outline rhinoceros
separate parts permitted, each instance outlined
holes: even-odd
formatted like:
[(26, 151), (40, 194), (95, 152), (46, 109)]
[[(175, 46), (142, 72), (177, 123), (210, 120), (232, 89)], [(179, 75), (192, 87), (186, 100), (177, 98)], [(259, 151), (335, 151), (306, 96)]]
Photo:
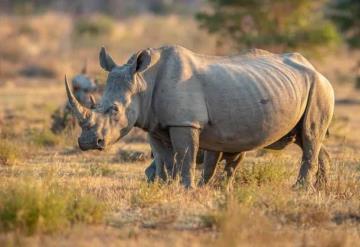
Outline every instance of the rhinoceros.
[[(91, 78), (87, 75), (87, 68), (86, 62), (80, 73), (75, 76), (72, 80), (72, 88), (75, 96), (78, 101), (83, 105), (87, 107), (91, 107), (95, 104), (93, 94), (100, 92), (99, 87), (97, 81)], [(71, 107), (68, 102), (64, 106), (57, 108), (51, 116), (52, 120), (51, 131), (56, 134), (58, 134), (68, 128), (71, 129), (75, 128), (76, 124), (76, 120), (71, 114)]]
[(135, 126), (148, 132), (149, 140), (156, 162), (156, 173), (161, 178), (166, 178), (165, 164), (171, 164), (175, 177), (179, 176), (182, 184), (188, 188), (194, 186), (194, 175), (196, 154), (199, 148), (218, 154), (222, 152), (229, 153), (240, 153), (264, 147), (282, 148), (291, 143), (296, 143), (301, 147), (303, 152), (301, 165), (296, 185), (312, 187), (314, 175), (318, 171), (317, 182), (326, 181), (327, 167), (331, 160), (323, 144), (334, 110), (334, 91), (329, 81), (312, 66), (302, 55), (295, 53), (275, 54), (261, 50), (252, 50), (236, 56), (210, 56), (198, 54), (179, 46), (165, 46), (158, 48), (147, 48), (136, 53), (123, 65), (117, 65), (103, 47), (100, 52), (100, 66), (109, 72), (102, 99), (95, 109), (90, 109), (81, 105), (74, 97), (65, 79), (66, 90), (74, 115), (78, 118), (82, 131), (78, 141), (81, 150), (97, 149), (102, 150), (121, 139)]

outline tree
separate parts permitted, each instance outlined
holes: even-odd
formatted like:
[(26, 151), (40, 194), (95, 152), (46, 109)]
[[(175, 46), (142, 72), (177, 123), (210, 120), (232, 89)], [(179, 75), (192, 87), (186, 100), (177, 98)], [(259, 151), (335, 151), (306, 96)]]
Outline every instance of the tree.
[(210, 12), (200, 12), (196, 16), (201, 26), (206, 29), (211, 33), (218, 34), (220, 43), (230, 40), (236, 49), (251, 48), (262, 48), (278, 52), (287, 49), (303, 49), (307, 50), (321, 47), (324, 48), (336, 43), (338, 40), (338, 35), (336, 29), (332, 23), (325, 18), (323, 11), (325, 0), (298, 0), (294, 1), (284, 0), (208, 0), (212, 11)]
[[(334, 0), (330, 5), (329, 15), (332, 20), (336, 23), (348, 44), (351, 49), (360, 49), (360, 0)], [(357, 74), (356, 77), (356, 87), (360, 89), (360, 60), (355, 69)]]
[(330, 17), (338, 26), (340, 30), (343, 34), (350, 47), (360, 49), (360, 0), (337, 0), (330, 3)]

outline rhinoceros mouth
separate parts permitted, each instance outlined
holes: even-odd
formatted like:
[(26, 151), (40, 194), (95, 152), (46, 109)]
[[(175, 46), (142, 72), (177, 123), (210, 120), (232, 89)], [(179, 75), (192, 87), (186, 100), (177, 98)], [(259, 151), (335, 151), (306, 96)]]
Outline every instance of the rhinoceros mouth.
[(78, 141), (78, 144), (80, 148), (82, 151), (95, 150), (104, 151), (106, 148), (106, 146), (102, 145), (98, 145), (97, 143), (91, 142), (82, 142)]
[(78, 141), (79, 148), (83, 151), (93, 150), (97, 150), (101, 151), (104, 150), (105, 147), (98, 146), (96, 143), (92, 142), (82, 142)]

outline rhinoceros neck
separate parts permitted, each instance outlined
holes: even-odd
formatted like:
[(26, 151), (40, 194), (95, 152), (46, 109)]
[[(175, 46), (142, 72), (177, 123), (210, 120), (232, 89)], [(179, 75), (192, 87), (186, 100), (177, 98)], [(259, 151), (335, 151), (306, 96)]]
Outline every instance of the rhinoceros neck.
[(138, 127), (146, 131), (150, 129), (153, 121), (152, 116), (152, 99), (154, 86), (155, 82), (156, 74), (155, 68), (136, 76), (136, 83), (141, 84), (141, 90), (133, 97), (137, 97), (138, 106), (137, 109), (137, 118), (135, 123), (135, 127)]

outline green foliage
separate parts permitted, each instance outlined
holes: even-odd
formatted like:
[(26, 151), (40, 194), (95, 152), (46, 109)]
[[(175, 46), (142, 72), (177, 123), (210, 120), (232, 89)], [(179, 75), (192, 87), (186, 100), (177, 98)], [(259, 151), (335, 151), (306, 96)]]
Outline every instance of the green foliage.
[(24, 35), (35, 36), (37, 35), (37, 31), (30, 25), (29, 24), (29, 23), (24, 22), (23, 24), (22, 22), (18, 28), (18, 32), (20, 35)]
[(340, 30), (343, 34), (349, 45), (354, 48), (360, 48), (360, 1), (356, 0), (336, 0), (338, 1), (333, 1), (330, 5), (329, 17), (337, 24)]
[(208, 0), (213, 9), (213, 13), (203, 12), (197, 14), (197, 18), (203, 28), (206, 28), (209, 32), (218, 34), (221, 42), (231, 40), (237, 49), (250, 48), (263, 48), (278, 51), (282, 51), (289, 48), (294, 49), (311, 49), (319, 47), (325, 47), (334, 44), (338, 41), (338, 35), (334, 26), (330, 22), (325, 19), (322, 11), (324, 1), (301, 0), (297, 1), (279, 0), (270, 1), (264, 0)]
[[(350, 47), (354, 49), (360, 49), (360, 0), (338, 0), (334, 1), (330, 4), (330, 12), (329, 16), (337, 25)], [(355, 87), (360, 90), (360, 62), (357, 65), (357, 74), (355, 77)]]
[(238, 188), (235, 191), (235, 197), (237, 202), (246, 205), (250, 205), (254, 203), (256, 197), (256, 193), (253, 191), (257, 189), (252, 188), (252, 186), (242, 186)]
[(277, 183), (282, 181), (288, 177), (289, 175), (284, 162), (267, 162), (265, 163), (256, 163), (248, 165), (244, 167), (240, 170), (239, 174), (236, 178), (236, 181), (241, 184), (257, 185), (259, 186), (270, 183)]
[(164, 187), (158, 182), (152, 183), (153, 184), (148, 184), (144, 182), (144, 183), (140, 184), (140, 185), (137, 191), (136, 191), (132, 194), (130, 202), (133, 207), (139, 207), (141, 208), (156, 204), (160, 202), (163, 196)]
[(360, 89), (360, 77), (359, 75), (356, 79), (355, 85), (357, 89)]
[(96, 16), (87, 17), (83, 17), (79, 19), (76, 21), (74, 29), (75, 29), (75, 34), (81, 36), (88, 36), (95, 37), (101, 35), (106, 35), (111, 34), (114, 28), (114, 20), (108, 16), (104, 15), (94, 15)]
[(73, 192), (67, 201), (66, 210), (66, 217), (70, 223), (74, 224), (77, 223), (98, 223), (102, 220), (104, 212), (104, 205), (100, 202), (94, 197), (90, 194), (80, 195), (75, 192)]
[(171, 11), (171, 7), (173, 4), (172, 2), (161, 0), (154, 0), (150, 2), (149, 6), (149, 10), (156, 14), (167, 14)]
[(17, 146), (13, 143), (5, 139), (2, 139), (0, 143), (0, 165), (5, 165), (10, 166), (16, 164), (21, 155), (21, 153)]
[(200, 214), (200, 218), (204, 227), (214, 229), (219, 229), (223, 223), (224, 219), (225, 221), (225, 216), (226, 216), (224, 212), (214, 211), (216, 212), (211, 212), (207, 214), (201, 215)]
[(51, 184), (43, 184), (36, 182), (22, 182), (14, 181), (7, 184), (2, 184), (0, 188), (0, 231), (4, 231), (19, 230), (27, 234), (32, 234), (36, 232), (52, 232), (59, 230), (76, 223), (97, 223), (101, 221), (103, 216), (103, 204), (95, 198), (89, 194), (77, 191)]
[(89, 169), (91, 176), (111, 176), (115, 174), (115, 171), (108, 167), (108, 165), (97, 164), (93, 164), (89, 166)]
[(345, 139), (350, 130), (350, 121), (349, 117), (343, 116), (334, 115), (332, 119), (330, 127), (329, 126), (330, 132), (330, 136), (339, 139)]
[(56, 146), (60, 144), (62, 140), (61, 141), (61, 136), (58, 136), (54, 134), (49, 130), (45, 129), (47, 130), (40, 131), (34, 130), (29, 133), (30, 143), (34, 144), (39, 147), (52, 147)]

